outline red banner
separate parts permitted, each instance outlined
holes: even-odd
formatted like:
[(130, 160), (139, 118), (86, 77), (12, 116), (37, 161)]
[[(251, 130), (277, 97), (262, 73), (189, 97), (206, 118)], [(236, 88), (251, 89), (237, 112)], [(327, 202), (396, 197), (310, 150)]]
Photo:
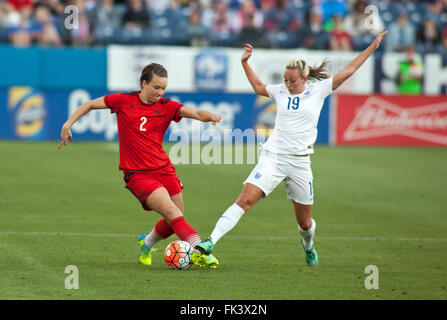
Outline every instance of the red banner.
[(447, 146), (447, 96), (434, 97), (424, 96), (392, 96), (372, 95), (364, 96), (339, 94), (336, 98), (336, 126), (335, 130), (336, 144), (368, 145), (421, 146)]

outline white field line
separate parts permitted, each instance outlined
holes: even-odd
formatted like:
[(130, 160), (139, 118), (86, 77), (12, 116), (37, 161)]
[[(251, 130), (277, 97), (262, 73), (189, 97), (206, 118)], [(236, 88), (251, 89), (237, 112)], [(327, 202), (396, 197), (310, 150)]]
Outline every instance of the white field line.
[[(4, 231), (0, 231), (0, 236), (68, 236), (91, 237), (137, 237), (139, 234), (103, 233), (88, 233), (66, 232), (26, 232)], [(416, 241), (447, 242), (447, 238), (421, 238), (399, 237), (351, 237), (347, 236), (343, 237), (320, 236), (316, 236), (316, 239), (327, 240), (336, 240), (359, 241)], [(228, 235), (227, 238), (254, 240), (288, 240), (295, 239), (299, 236), (249, 236)]]

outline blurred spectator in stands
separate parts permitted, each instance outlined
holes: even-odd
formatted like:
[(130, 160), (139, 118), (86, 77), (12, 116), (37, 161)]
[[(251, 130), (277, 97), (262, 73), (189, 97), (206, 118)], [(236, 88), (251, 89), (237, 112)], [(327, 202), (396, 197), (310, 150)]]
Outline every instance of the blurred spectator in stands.
[(417, 31), (417, 37), (416, 35), (417, 42), (417, 46), (419, 51), (428, 52), (434, 52), (438, 50), (441, 44), (441, 32), (438, 28), (433, 18), (432, 19), (429, 15), (424, 21)]
[(9, 40), (12, 45), (20, 47), (25, 47), (30, 46), (33, 42), (36, 35), (38, 31), (37, 25), (33, 23), (31, 17), (33, 10), (33, 5), (24, 5), (19, 7), (18, 11), (19, 15), (18, 21), (10, 21), (8, 33)]
[(145, 0), (145, 7), (156, 11), (164, 11), (169, 9), (173, 6), (175, 1), (173, 0)]
[(95, 24), (99, 27), (110, 27), (115, 28), (120, 26), (121, 22), (121, 13), (114, 4), (115, 0), (100, 0), (100, 4), (96, 6), (95, 19)]
[(190, 13), (189, 22), (186, 28), (187, 37), (190, 45), (193, 46), (203, 47), (208, 46), (209, 40), (208, 42), (207, 36), (210, 31), (205, 26), (201, 24), (201, 14), (199, 10), (196, 10)]
[(333, 29), (333, 22), (332, 17), (335, 15), (342, 16), (340, 17), (345, 17), (347, 13), (347, 8), (346, 1), (342, 0), (322, 0), (320, 5), (322, 10), (323, 16), (323, 26), (326, 31), (329, 31)]
[(221, 2), (218, 0), (213, 0), (212, 3), (209, 1), (203, 2), (205, 1), (200, 0), (200, 9), (202, 12), (201, 23), (206, 27), (211, 30), (213, 25), (216, 13), (216, 7), (218, 2)]
[(264, 13), (270, 10), (275, 6), (275, 1), (277, 0), (258, 0), (257, 3), (257, 8), (258, 6), (263, 13)]
[(201, 0), (187, 0), (188, 2), (188, 7), (192, 8), (194, 10), (202, 10), (203, 8), (201, 6)]
[(296, 41), (296, 33), (300, 26), (300, 22), (296, 19), (295, 12), (290, 6), (288, 0), (275, 0), (275, 6), (266, 12), (265, 11), (264, 28), (267, 32), (266, 37), (273, 47), (288, 48), (295, 47), (298, 45)]
[(236, 11), (240, 8), (240, 6), (246, 1), (244, 0), (226, 0), (226, 1), (228, 4), (230, 9)]
[(62, 45), (62, 41), (60, 36), (53, 21), (53, 16), (52, 18), (50, 10), (48, 7), (41, 5), (36, 6), (35, 13), (35, 17), (38, 27), (38, 32), (36, 36), (37, 43), (40, 45), (49, 46), (58, 46)]
[(399, 14), (396, 22), (390, 24), (388, 31), (387, 37), (385, 39), (385, 51), (404, 51), (407, 47), (415, 45), (415, 29), (412, 23), (408, 19), (408, 14), (402, 10)]
[(228, 9), (228, 3), (223, 0), (216, 0), (213, 6), (203, 11), (202, 18), (202, 24), (209, 29), (217, 33), (223, 33), (227, 34), (232, 33), (237, 31), (235, 13)]
[(32, 11), (34, 7), (34, 1), (32, 0), (7, 0), (7, 3), (12, 6), (15, 10), (20, 11), (20, 9), (24, 7), (28, 7), (31, 8)]
[(372, 16), (366, 12), (366, 8), (369, 4), (367, 0), (359, 0), (354, 3), (353, 8), (347, 15), (344, 20), (344, 25), (347, 32), (353, 37), (369, 35), (376, 35), (384, 28), (384, 24), (378, 13), (377, 16)]
[(4, 1), (0, 1), (0, 27), (2, 27), (4, 25), (6, 13), (5, 3)]
[(179, 12), (181, 12), (184, 16), (189, 18), (190, 15), (195, 11), (202, 11), (202, 8), (199, 0), (177, 0), (176, 2)]
[(7, 28), (14, 26), (19, 24), (20, 19), (20, 15), (13, 5), (5, 1), (1, 1), (3, 2), (0, 2), (0, 26)]
[(73, 0), (71, 4), (78, 8), (78, 23), (77, 28), (70, 29), (70, 38), (72, 46), (89, 46), (92, 42), (93, 38), (91, 34), (91, 24), (89, 20), (87, 11), (85, 7), (85, 0)]
[(332, 17), (333, 24), (333, 28), (330, 33), (329, 46), (329, 50), (340, 51), (353, 51), (353, 42), (351, 37), (344, 27), (343, 22), (343, 17), (335, 13)]
[(196, 5), (197, 1), (185, 0), (177, 0), (177, 2), (180, 8), (186, 8), (190, 7), (190, 6), (193, 1)]
[(198, 0), (199, 6), (202, 11), (212, 8), (216, 0)]
[(427, 4), (427, 14), (432, 17), (431, 18), (435, 20), (436, 23), (440, 22), (439, 21), (440, 14), (444, 11), (447, 12), (446, 10), (447, 10), (447, 1), (435, 0)]
[(50, 11), (50, 14), (54, 16), (55, 15), (64, 15), (65, 5), (69, 5), (68, 4), (62, 3), (61, 4), (62, 0), (36, 0), (35, 3), (36, 7), (40, 5), (46, 6)]
[(239, 34), (239, 45), (242, 46), (247, 43), (251, 44), (255, 47), (267, 48), (271, 46), (265, 37), (264, 33), (261, 28), (256, 25), (256, 20), (254, 15), (247, 15), (247, 19), (246, 23), (241, 30)]
[(323, 20), (321, 7), (317, 6), (313, 6), (307, 13), (306, 22), (303, 26), (298, 33), (298, 41), (304, 48), (311, 49), (317, 49), (322, 50), (327, 48), (327, 43), (329, 39), (329, 34), (323, 30), (322, 20)]
[(263, 23), (263, 15), (261, 11), (257, 9), (253, 0), (244, 0), (237, 11), (236, 18), (236, 32), (239, 32), (241, 29), (250, 25), (249, 31), (253, 27), (258, 29), (262, 27)]
[(265, 11), (264, 26), (269, 32), (280, 32), (278, 31), (292, 32), (296, 31), (299, 27), (299, 22), (295, 17), (294, 12), (289, 6), (288, 0), (275, 0), (275, 6), (266, 12)]
[(143, 0), (128, 0), (128, 10), (124, 14), (122, 18), (122, 25), (127, 29), (140, 30), (145, 27), (149, 26), (150, 22), (150, 17), (145, 7)]
[(447, 56), (447, 25), (443, 28), (442, 43), (442, 48), (441, 53), (445, 56)]
[(228, 11), (228, 6), (226, 2), (221, 1), (217, 4), (214, 18), (212, 27), (213, 31), (219, 33), (219, 32), (230, 33), (234, 31), (236, 31), (234, 23), (235, 21), (234, 17), (232, 16), (232, 12)]
[(423, 89), (422, 85), (423, 81), (423, 64), (421, 60), (417, 58), (415, 48), (414, 46), (410, 46), (405, 49), (405, 60), (399, 62), (398, 74), (396, 78), (396, 82), (398, 87), (398, 92), (401, 94), (415, 94), (413, 95), (422, 94)]

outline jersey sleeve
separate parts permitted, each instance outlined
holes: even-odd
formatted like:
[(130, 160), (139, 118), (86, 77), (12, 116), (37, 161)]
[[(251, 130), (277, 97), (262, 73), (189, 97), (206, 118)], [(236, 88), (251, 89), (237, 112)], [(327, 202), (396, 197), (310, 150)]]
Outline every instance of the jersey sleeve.
[(106, 106), (110, 109), (111, 113), (115, 113), (120, 111), (121, 109), (123, 98), (123, 93), (121, 92), (119, 93), (114, 93), (104, 96), (104, 101)]
[(322, 80), (323, 81), (318, 82), (318, 89), (321, 95), (322, 99), (324, 99), (331, 94), (332, 94), (333, 90), (332, 89), (333, 81), (333, 77), (330, 77), (330, 78)]
[(168, 103), (168, 109), (171, 117), (171, 121), (179, 122), (179, 121), (183, 118), (179, 116), (179, 112), (182, 107), (184, 106), (182, 103), (172, 100), (171, 99)]
[(279, 90), (280, 86), (281, 85), (266, 85), (266, 90), (270, 98), (275, 99), (276, 96)]

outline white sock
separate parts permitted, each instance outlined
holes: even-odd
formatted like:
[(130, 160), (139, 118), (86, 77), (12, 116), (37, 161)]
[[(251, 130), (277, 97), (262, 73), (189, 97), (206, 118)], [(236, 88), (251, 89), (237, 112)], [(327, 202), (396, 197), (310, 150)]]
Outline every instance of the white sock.
[(300, 234), (303, 239), (303, 245), (305, 249), (305, 250), (309, 250), (312, 248), (313, 244), (313, 238), (315, 231), (316, 226), (316, 222), (312, 219), (312, 227), (307, 230), (303, 230), (298, 224), (298, 230)]
[(237, 223), (240, 219), (244, 213), (244, 210), (238, 205), (235, 203), (227, 209), (221, 216), (217, 222), (215, 227), (210, 236), (214, 244), (223, 236), (231, 230)]
[(144, 240), (144, 244), (150, 249), (159, 241), (163, 238), (155, 231), (155, 228), (153, 228), (151, 232), (146, 236)]

